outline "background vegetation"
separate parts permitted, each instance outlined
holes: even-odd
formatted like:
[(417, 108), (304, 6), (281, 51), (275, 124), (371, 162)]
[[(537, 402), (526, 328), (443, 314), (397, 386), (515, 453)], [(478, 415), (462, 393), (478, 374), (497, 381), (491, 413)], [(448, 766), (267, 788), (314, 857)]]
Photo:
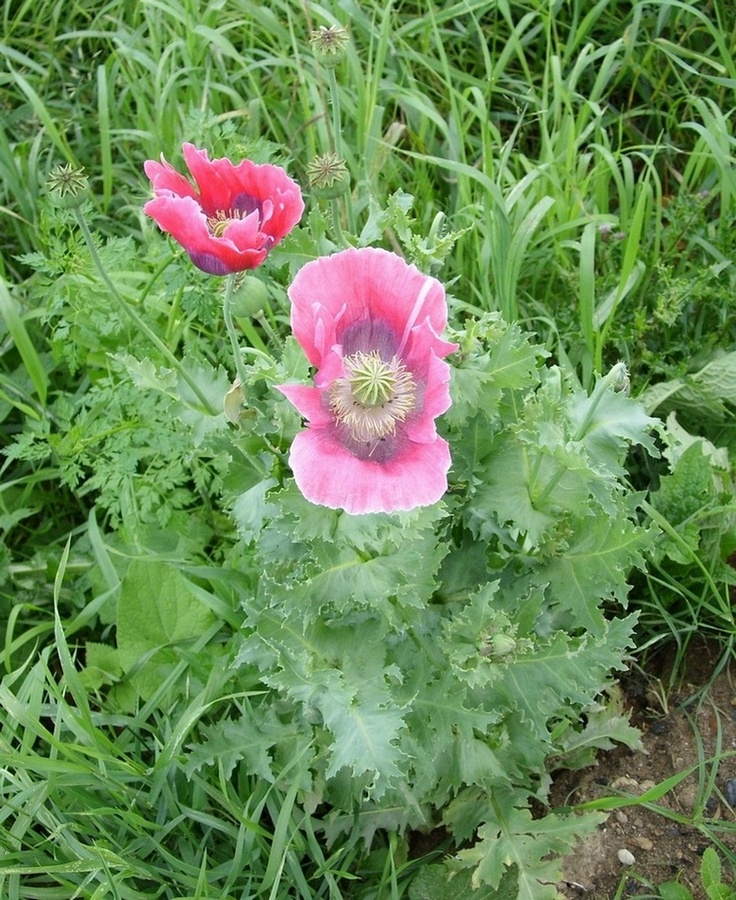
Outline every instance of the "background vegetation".
[[(3, 454), (0, 490), (0, 667), (0, 895), (10, 897), (390, 897), (407, 895), (419, 872), (439, 855), (422, 856), (399, 832), (382, 831), (369, 848), (350, 830), (328, 849), (319, 834), (319, 811), (306, 815), (288, 786), (238, 774), (238, 767), (186, 768), (183, 751), (197, 729), (233, 701), (246, 707), (260, 683), (232, 683), (225, 652), (201, 671), (198, 650), (241, 627), (229, 559), (240, 538), (220, 497), (228, 491), (227, 447), (209, 441), (182, 455), (180, 433), (160, 371), (133, 367), (151, 346), (112, 302), (71, 211), (55, 208), (45, 185), (59, 162), (85, 167), (91, 187), (84, 211), (114, 285), (173, 351), (200, 360), (203, 385), (214, 386), (228, 359), (211, 278), (169, 263), (179, 251), (140, 212), (150, 192), (141, 163), (162, 154), (178, 163), (184, 139), (222, 155), (280, 162), (304, 185), (308, 208), (302, 231), (271, 257), (268, 310), (240, 323), (253, 347), (288, 333), (285, 284), (307, 250), (330, 249), (331, 208), (307, 193), (306, 165), (338, 144), (350, 171), (353, 197), (343, 225), (423, 264), (447, 285), (454, 324), (495, 310), (524, 329), (586, 390), (618, 360), (628, 366), (631, 393), (669, 426), (659, 460), (631, 453), (626, 476), (643, 493), (648, 522), (662, 533), (643, 570), (632, 576), (639, 660), (667, 641), (683, 652), (694, 633), (722, 641), (725, 662), (732, 652), (735, 531), (733, 484), (736, 390), (736, 138), (736, 14), (727, 2), (583, 0), (317, 3), (180, 0), (109, 1), (4, 0), (0, 45), (0, 438)], [(137, 592), (146, 597), (145, 558), (166, 565), (173, 593), (183, 571), (207, 610), (177, 635), (186, 648), (171, 657), (163, 684), (131, 666), (154, 647), (111, 648), (122, 571), (136, 565)], [(331, 129), (331, 73), (316, 60), (308, 39), (311, 28), (346, 24), (352, 40), (334, 75), (343, 128)], [(174, 684), (189, 685), (172, 702), (168, 693)]]

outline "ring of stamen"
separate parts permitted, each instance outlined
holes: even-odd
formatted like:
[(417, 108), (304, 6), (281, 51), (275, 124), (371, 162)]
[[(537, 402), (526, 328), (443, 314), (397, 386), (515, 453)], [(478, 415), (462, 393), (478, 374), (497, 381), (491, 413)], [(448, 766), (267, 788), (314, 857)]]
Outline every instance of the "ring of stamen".
[(376, 350), (369, 353), (358, 352), (343, 359), (344, 377), (335, 380), (328, 390), (330, 407), (338, 421), (345, 426), (354, 440), (362, 442), (375, 441), (395, 432), (396, 423), (404, 421), (416, 405), (416, 387), (412, 375), (398, 358), (394, 357), (389, 361), (384, 360)]
[(214, 215), (207, 218), (207, 226), (214, 237), (218, 238), (222, 237), (229, 224), (234, 220), (240, 220), (246, 217), (249, 213), (242, 213), (241, 211), (232, 209), (227, 211), (219, 210)]

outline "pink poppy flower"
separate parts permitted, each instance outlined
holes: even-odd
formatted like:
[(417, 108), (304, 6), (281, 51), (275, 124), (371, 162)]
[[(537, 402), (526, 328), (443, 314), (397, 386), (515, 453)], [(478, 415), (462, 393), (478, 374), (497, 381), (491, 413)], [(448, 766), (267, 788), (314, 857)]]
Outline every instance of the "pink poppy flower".
[(352, 513), (393, 512), (438, 502), (447, 488), (447, 472), (451, 462), (448, 444), (436, 432), (435, 419), (450, 406), (449, 384), (450, 368), (441, 359), (458, 347), (440, 338), (448, 320), (444, 286), (395, 254), (376, 248), (350, 249), (306, 263), (298, 273), (289, 290), (293, 331), (311, 364), (317, 369), (313, 386), (289, 384), (278, 387), (308, 421), (308, 426), (295, 437), (289, 461), (298, 487), (309, 501)]
[(161, 162), (147, 160), (143, 167), (153, 186), (156, 197), (144, 205), (144, 211), (185, 248), (195, 265), (209, 274), (224, 275), (258, 267), (265, 259), (270, 249), (287, 235), (300, 220), (304, 206), (299, 186), (279, 167), (269, 164), (258, 165), (246, 159), (236, 165), (226, 158), (209, 160), (207, 150), (198, 150), (189, 142), (183, 145), (184, 158), (197, 187), (162, 158)]

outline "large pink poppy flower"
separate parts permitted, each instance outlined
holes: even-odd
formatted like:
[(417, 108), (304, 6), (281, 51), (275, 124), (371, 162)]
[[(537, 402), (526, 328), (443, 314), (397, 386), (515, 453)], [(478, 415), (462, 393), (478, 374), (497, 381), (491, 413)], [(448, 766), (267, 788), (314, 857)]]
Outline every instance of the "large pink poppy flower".
[(444, 286), (395, 254), (375, 248), (349, 249), (305, 264), (289, 288), (292, 328), (310, 363), (317, 369), (313, 386), (286, 384), (279, 388), (306, 419), (309, 426), (294, 438), (289, 461), (298, 487), (309, 501), (353, 513), (392, 512), (435, 503), (447, 489), (447, 472), (451, 463), (448, 445), (436, 432), (435, 419), (450, 406), (449, 384), (450, 368), (441, 359), (458, 347), (440, 338), (448, 320)]
[(207, 150), (199, 150), (186, 142), (183, 146), (184, 159), (196, 183), (196, 187), (162, 158), (161, 162), (147, 160), (143, 167), (153, 186), (156, 197), (144, 205), (144, 211), (185, 248), (195, 265), (209, 274), (224, 275), (257, 267), (264, 261), (270, 249), (287, 235), (300, 219), (304, 209), (300, 188), (281, 168), (270, 164), (258, 165), (246, 159), (236, 165), (226, 158), (209, 160)]

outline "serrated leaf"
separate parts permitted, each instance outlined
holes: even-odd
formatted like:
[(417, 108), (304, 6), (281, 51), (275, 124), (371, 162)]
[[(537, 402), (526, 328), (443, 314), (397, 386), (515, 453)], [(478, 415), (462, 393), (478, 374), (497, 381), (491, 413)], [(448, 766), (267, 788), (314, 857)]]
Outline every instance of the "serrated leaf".
[(496, 327), (487, 333), (486, 338), (490, 343), (491, 347), (489, 366), (494, 385), (503, 389), (520, 390), (530, 386), (538, 376), (538, 369), (540, 361), (549, 354), (543, 348), (532, 343), (528, 335), (524, 334), (517, 325), (503, 325), (504, 330), (501, 331), (501, 320), (497, 320)]
[(622, 459), (631, 444), (644, 445), (652, 455), (658, 455), (650, 433), (658, 421), (647, 415), (643, 406), (622, 393), (613, 391), (601, 379), (589, 397), (580, 391), (575, 396), (571, 411), (571, 420), (574, 426), (574, 439), (581, 441), (588, 451), (592, 464), (597, 467), (603, 466), (610, 471), (616, 473), (623, 472)]
[(369, 682), (355, 691), (335, 675), (322, 693), (311, 701), (322, 713), (325, 724), (334, 735), (326, 776), (331, 778), (346, 766), (356, 777), (368, 772), (372, 778), (370, 793), (373, 799), (379, 799), (392, 781), (402, 776), (402, 769), (398, 764), (405, 756), (399, 747), (399, 734), (405, 726), (402, 711), (395, 707), (389, 694), (383, 685)]
[(528, 450), (514, 441), (512, 436), (506, 435), (499, 441), (486, 462), (487, 473), (485, 485), (480, 486), (468, 507), (469, 522), (480, 538), (489, 539), (497, 530), (498, 526), (509, 527), (518, 535), (526, 536), (531, 546), (538, 546), (556, 523), (556, 516), (549, 512), (534, 507), (530, 494), (528, 480), (530, 472)]
[(572, 627), (584, 628), (594, 634), (600, 634), (604, 621), (600, 607), (601, 601), (611, 597), (626, 606), (629, 587), (626, 577), (634, 567), (644, 565), (643, 553), (651, 544), (651, 535), (629, 519), (622, 513), (613, 519), (603, 515), (582, 520), (578, 523), (574, 533), (570, 535), (566, 549), (540, 567), (535, 576), (538, 584), (548, 583), (551, 594), (570, 615)]
[(295, 609), (290, 616), (282, 616), (280, 610), (265, 610), (248, 621), (248, 625), (257, 624), (252, 634), (244, 643), (235, 664), (246, 663), (262, 670), (264, 681), (303, 705), (306, 718), (315, 722), (315, 711), (330, 735), (326, 748), (329, 761), (327, 776), (333, 777), (346, 767), (354, 777), (368, 773), (371, 783), (371, 796), (380, 797), (387, 789), (391, 781), (401, 775), (404, 754), (399, 745), (399, 735), (404, 727), (404, 706), (398, 702), (387, 685), (393, 669), (385, 666), (385, 623), (368, 619), (360, 627), (360, 652), (357, 652), (355, 626), (316, 621), (305, 632), (301, 617)]
[(231, 382), (222, 366), (215, 368), (205, 360), (193, 360), (185, 358), (181, 361), (190, 379), (197, 387), (208, 403), (211, 410), (217, 411), (214, 415), (208, 410), (202, 409), (202, 402), (184, 378), (180, 376), (177, 385), (179, 402), (176, 407), (178, 418), (191, 428), (192, 440), (195, 447), (199, 446), (206, 435), (214, 431), (227, 428), (227, 421), (224, 411), (224, 399), (231, 386)]
[(266, 514), (266, 494), (278, 483), (272, 478), (268, 478), (261, 481), (248, 490), (240, 494), (234, 502), (231, 513), (238, 529), (241, 538), (247, 543), (256, 539), (260, 536)]
[(341, 834), (358, 834), (369, 848), (377, 831), (394, 834), (401, 834), (410, 828), (428, 827), (431, 823), (430, 817), (417, 806), (410, 791), (406, 788), (404, 793), (390, 794), (383, 798), (380, 804), (362, 803), (356, 812), (353, 808), (347, 814), (334, 808), (327, 816), (324, 826), (325, 837), (329, 845), (333, 844)]
[(530, 744), (542, 750), (549, 741), (548, 723), (552, 718), (564, 715), (565, 711), (582, 710), (592, 703), (604, 686), (612, 669), (622, 667), (622, 656), (629, 643), (635, 617), (624, 620), (614, 620), (604, 625), (603, 630), (597, 638), (589, 634), (573, 641), (563, 632), (556, 633), (546, 645), (538, 645), (535, 650), (517, 658), (514, 663), (503, 670), (503, 680), (493, 686), (489, 701), (518, 712), (530, 734)]
[[(501, 395), (501, 389), (492, 382), (492, 373), (488, 371), (488, 357), (486, 356), (481, 364), (475, 359), (455, 364), (452, 369), (451, 382), (451, 392), (452, 404), (444, 415), (444, 420), (450, 427), (457, 428), (464, 425), (480, 409), (488, 411), (497, 405)], [(484, 419), (487, 428), (487, 419), (484, 415)]]
[(273, 784), (275, 779), (270, 751), (283, 735), (284, 728), (277, 722), (273, 708), (269, 707), (266, 713), (247, 710), (239, 720), (223, 720), (203, 727), (203, 741), (188, 745), (190, 752), (184, 770), (189, 778), (205, 765), (219, 764), (225, 776), (228, 780), (237, 764), (244, 762), (246, 772)]
[(486, 737), (508, 711), (500, 703), (491, 709), (484, 708), (480, 697), (469, 697), (468, 688), (447, 671), (434, 683), (421, 687), (421, 683), (426, 680), (428, 665), (417, 662), (417, 670), (407, 682), (402, 693), (413, 697), (406, 719), (410, 732), (408, 747), (415, 760), (417, 786), (426, 786), (435, 801), (445, 796), (461, 785), (481, 784), (486, 785), (505, 780), (506, 776), (502, 765)]
[(474, 335), (472, 346), (453, 362), (451, 386), (452, 405), (443, 418), (452, 427), (457, 428), (463, 425), (480, 411), (487, 424), (494, 417), (504, 390), (517, 390), (531, 385), (536, 377), (540, 358), (545, 355), (542, 349), (531, 344), (516, 326), (506, 324), (496, 316), (488, 316), (468, 326)]
[(628, 714), (622, 713), (620, 696), (604, 706), (589, 709), (586, 714), (585, 723), (581, 729), (572, 727), (560, 739), (562, 749), (560, 754), (565, 769), (573, 770), (596, 764), (598, 751), (613, 749), (616, 744), (623, 744), (633, 750), (642, 750), (641, 735), (638, 729), (630, 725)]
[(517, 893), (516, 872), (509, 870), (505, 873), (497, 891), (487, 887), (474, 888), (472, 884), (472, 872), (465, 870), (453, 874), (445, 865), (424, 865), (410, 885), (408, 893), (409, 900), (515, 900)]
[[(700, 875), (704, 889), (709, 892), (711, 888), (721, 887), (722, 869), (721, 862), (718, 854), (713, 847), (707, 847), (703, 853), (700, 870)], [(709, 900), (711, 895), (709, 893)]]
[(157, 366), (152, 360), (146, 358), (140, 360), (129, 353), (114, 354), (114, 358), (122, 363), (136, 386), (145, 390), (154, 390), (165, 394), (173, 398), (176, 394), (177, 376), (175, 371)]
[(557, 895), (555, 885), (561, 878), (561, 855), (570, 851), (580, 837), (605, 820), (605, 814), (561, 816), (553, 813), (535, 820), (528, 809), (515, 806), (518, 797), (509, 789), (499, 788), (490, 799), (483, 824), (478, 831), (479, 840), (471, 849), (461, 851), (458, 855), (463, 862), (475, 866), (472, 882), (475, 887), (486, 883), (497, 890), (505, 872), (512, 867), (518, 872), (517, 900), (553, 900)]

